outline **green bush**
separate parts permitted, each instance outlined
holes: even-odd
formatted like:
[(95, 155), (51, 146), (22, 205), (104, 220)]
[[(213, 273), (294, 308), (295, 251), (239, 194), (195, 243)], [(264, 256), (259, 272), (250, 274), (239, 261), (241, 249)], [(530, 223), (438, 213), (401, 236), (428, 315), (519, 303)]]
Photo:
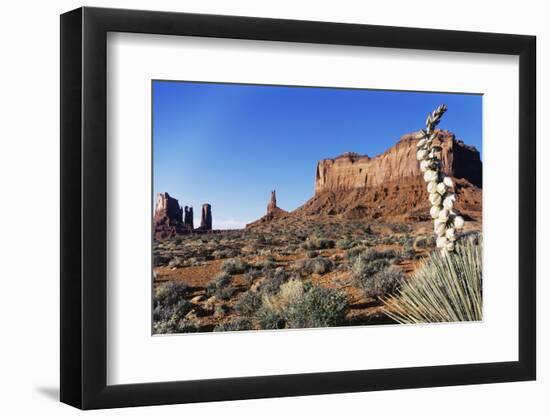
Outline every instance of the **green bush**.
[(433, 251), (411, 278), (405, 281), (397, 294), (388, 296), (384, 301), (384, 309), (386, 314), (399, 323), (410, 324), (415, 323), (436, 322), (477, 321), (482, 320), (482, 237), (467, 238), (456, 242), (455, 252), (443, 254), (439, 251)]

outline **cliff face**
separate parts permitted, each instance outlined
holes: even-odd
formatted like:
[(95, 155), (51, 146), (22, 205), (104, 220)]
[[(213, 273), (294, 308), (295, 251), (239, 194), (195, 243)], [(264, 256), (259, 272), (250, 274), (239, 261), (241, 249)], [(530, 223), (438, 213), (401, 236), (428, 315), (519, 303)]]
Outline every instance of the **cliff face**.
[[(417, 134), (406, 134), (392, 147), (377, 157), (372, 158), (352, 153), (348, 153), (333, 159), (325, 159), (318, 162), (316, 171), (314, 196), (303, 205), (291, 213), (294, 216), (302, 216), (335, 215), (347, 218), (399, 218), (423, 220), (429, 219), (429, 209), (428, 194), (416, 156)], [(470, 218), (481, 219), (482, 193), (482, 164), (479, 153), (474, 147), (468, 146), (456, 139), (454, 134), (448, 131), (438, 131), (438, 140), (442, 150), (443, 172), (455, 180), (457, 199), (455, 208)]]
[[(422, 174), (416, 157), (416, 147), (417, 139), (414, 134), (407, 134), (400, 139), (397, 144), (382, 154), (374, 158), (353, 153), (348, 153), (333, 159), (326, 159), (319, 161), (316, 169), (315, 190), (316, 195), (329, 191), (336, 192), (375, 188), (393, 182), (409, 179), (420, 178)], [(481, 187), (482, 181), (482, 166), (479, 153), (475, 148), (466, 145), (455, 138), (454, 134), (448, 131), (438, 131), (438, 138), (443, 149), (442, 153), (443, 171), (448, 175), (455, 178), (464, 179), (477, 187)]]
[(183, 210), (180, 206), (178, 200), (172, 197), (166, 192), (162, 193), (158, 193), (157, 196), (155, 209), (154, 216), (154, 221), (155, 225), (171, 225), (178, 224), (183, 222)]

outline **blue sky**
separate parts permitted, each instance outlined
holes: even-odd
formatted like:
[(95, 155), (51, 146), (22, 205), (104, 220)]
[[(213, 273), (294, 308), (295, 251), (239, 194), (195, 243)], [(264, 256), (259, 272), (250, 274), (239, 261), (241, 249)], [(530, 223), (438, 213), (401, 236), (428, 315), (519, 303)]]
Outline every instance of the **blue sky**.
[(482, 99), (481, 95), (406, 92), (347, 89), (153, 81), (153, 145), (154, 193), (167, 191), (182, 204), (194, 206), (196, 226), (200, 221), (200, 206), (207, 201), (212, 207), (214, 228), (239, 228), (265, 214), (270, 190), (277, 189), (278, 206), (291, 211), (306, 202), (313, 194), (316, 162), (321, 159), (335, 157), (349, 150), (374, 157), (392, 146), (403, 134), (420, 130), (428, 113), (444, 102), (449, 107), (439, 127), (452, 131), (467, 144), (474, 145), (481, 153), (482, 133)]

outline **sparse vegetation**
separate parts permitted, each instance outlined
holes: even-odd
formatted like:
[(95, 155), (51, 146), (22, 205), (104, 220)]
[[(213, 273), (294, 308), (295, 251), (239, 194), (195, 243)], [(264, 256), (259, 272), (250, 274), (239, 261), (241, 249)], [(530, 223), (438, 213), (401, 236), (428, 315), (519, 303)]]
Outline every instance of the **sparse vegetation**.
[(229, 259), (224, 262), (222, 266), (222, 270), (228, 274), (232, 275), (244, 273), (249, 267), (249, 265), (244, 261), (240, 258), (232, 258), (234, 259)]
[(374, 324), (390, 320), (379, 312), (386, 301), (396, 299), (403, 293), (405, 285), (414, 279), (404, 277), (414, 273), (435, 248), (434, 240), (425, 227), (419, 231), (411, 226), (402, 227), (397, 223), (330, 220), (325, 223), (302, 221), (275, 227), (269, 223), (262, 230), (226, 231), (218, 233), (197, 235), (183, 235), (171, 240), (154, 241), (154, 257), (153, 332), (157, 334), (205, 331), (228, 331)]

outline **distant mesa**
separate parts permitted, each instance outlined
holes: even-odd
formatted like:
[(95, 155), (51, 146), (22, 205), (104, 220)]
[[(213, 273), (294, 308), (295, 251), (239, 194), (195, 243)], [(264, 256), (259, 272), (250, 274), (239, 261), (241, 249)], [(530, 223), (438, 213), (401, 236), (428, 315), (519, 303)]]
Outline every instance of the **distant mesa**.
[[(178, 201), (166, 192), (157, 194), (153, 220), (154, 235), (156, 239), (161, 239), (176, 236), (174, 235), (196, 232), (212, 231), (212, 217), (210, 204), (203, 204), (203, 221), (201, 221), (201, 227), (194, 229), (193, 222), (193, 207), (189, 206), (181, 207)], [(208, 220), (203, 226), (206, 205), (208, 208)]]

